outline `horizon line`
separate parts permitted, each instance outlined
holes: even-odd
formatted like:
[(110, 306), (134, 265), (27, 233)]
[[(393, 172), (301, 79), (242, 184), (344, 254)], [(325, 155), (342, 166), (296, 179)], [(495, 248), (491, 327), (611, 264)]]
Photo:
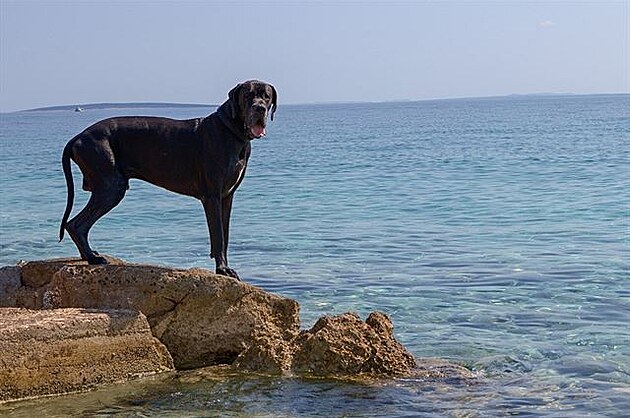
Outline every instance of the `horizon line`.
[[(380, 100), (371, 101), (365, 100), (348, 100), (328, 101), (296, 102), (284, 104), (283, 106), (331, 105), (352, 104), (406, 103), (438, 101), (482, 99), (514, 98), (539, 97), (580, 96), (599, 96), (630, 95), (630, 92), (604, 93), (579, 93), (567, 92), (563, 93), (545, 92), (537, 93), (512, 93), (501, 95), (444, 97), (416, 99), (402, 99)], [(90, 108), (96, 109), (145, 107), (217, 107), (222, 104), (211, 103), (207, 104), (201, 103), (169, 102), (151, 101), (133, 101), (129, 102), (99, 102), (45, 106), (11, 111), (2, 111), (0, 114), (6, 114), (26, 112), (45, 111), (64, 111), (79, 108), (83, 110)]]

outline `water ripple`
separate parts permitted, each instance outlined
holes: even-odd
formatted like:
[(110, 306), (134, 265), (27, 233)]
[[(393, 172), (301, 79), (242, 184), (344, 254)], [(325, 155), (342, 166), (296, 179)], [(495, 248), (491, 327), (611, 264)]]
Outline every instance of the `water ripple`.
[[(383, 310), (394, 318), (396, 337), (418, 356), (448, 358), (484, 373), (485, 381), (471, 386), (402, 381), (376, 386), (358, 386), (336, 382), (232, 376), (216, 379), (201, 377), (194, 382), (181, 377), (166, 382), (138, 384), (125, 393), (110, 391), (17, 405), (10, 410), (18, 416), (84, 411), (84, 415), (251, 415), (262, 416), (425, 415), (498, 416), (514, 414), (559, 416), (622, 415), (629, 409), (630, 319), (629, 178), (629, 95), (546, 98), (495, 99), (346, 105), (282, 106), (266, 140), (254, 143), (249, 173), (235, 199), (230, 245), (230, 262), (249, 283), (300, 300), (303, 326), (310, 326), (319, 316), (354, 310), (364, 316), (373, 310)], [(110, 110), (77, 113), (39, 112), (1, 115), (0, 257), (5, 265), (24, 259), (75, 256), (76, 250), (68, 240), (57, 244), (57, 228), (65, 203), (65, 185), (58, 157), (65, 142), (89, 123), (114, 114)], [(97, 250), (132, 261), (178, 266), (213, 267), (202, 207), (195, 200), (166, 192), (134, 180), (124, 202), (96, 225), (90, 237)], [(208, 109), (163, 109), (163, 116), (193, 118)], [(77, 190), (75, 211), (85, 203), (87, 194)]]

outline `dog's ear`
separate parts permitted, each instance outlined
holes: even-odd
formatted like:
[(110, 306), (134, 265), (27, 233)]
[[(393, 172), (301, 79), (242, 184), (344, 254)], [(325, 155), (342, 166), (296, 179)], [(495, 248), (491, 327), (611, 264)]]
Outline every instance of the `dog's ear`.
[(270, 85), (272, 89), (272, 102), (271, 115), (271, 119), (273, 122), (275, 111), (276, 113), (277, 105), (277, 92), (274, 86), (272, 85)]
[(240, 83), (231, 90), (228, 95), (230, 102), (231, 116), (233, 119), (237, 119), (240, 105), (239, 100), (240, 95), (239, 93), (243, 83)]

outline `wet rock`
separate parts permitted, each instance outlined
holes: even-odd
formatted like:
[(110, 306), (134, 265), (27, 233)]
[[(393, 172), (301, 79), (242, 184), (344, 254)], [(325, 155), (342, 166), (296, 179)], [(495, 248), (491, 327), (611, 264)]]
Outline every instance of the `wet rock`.
[(473, 365), (473, 370), (474, 370), (489, 376), (497, 376), (509, 373), (525, 373), (532, 370), (531, 366), (524, 360), (519, 359), (516, 357), (508, 355), (495, 355), (478, 359)]
[(152, 334), (145, 316), (137, 312), (126, 310), (91, 310), (79, 309), (31, 310), (15, 308), (0, 309), (0, 385), (0, 401), (56, 393), (62, 393), (83, 390), (99, 384), (126, 380), (150, 374), (173, 370), (173, 362), (167, 350)]
[(443, 359), (431, 358), (423, 358), (421, 359), (417, 359), (417, 365), (411, 377), (418, 379), (429, 380), (454, 381), (465, 381), (470, 382), (478, 378), (478, 375), (470, 370), (462, 366)]

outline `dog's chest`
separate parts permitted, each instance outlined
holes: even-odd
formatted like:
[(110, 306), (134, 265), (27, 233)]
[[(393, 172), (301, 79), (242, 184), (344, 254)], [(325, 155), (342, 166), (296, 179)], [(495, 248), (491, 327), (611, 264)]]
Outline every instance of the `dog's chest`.
[(228, 196), (233, 193), (241, 182), (244, 176), (247, 163), (247, 159), (243, 158), (236, 162), (232, 169), (228, 175), (224, 185), (223, 194), (224, 196)]

